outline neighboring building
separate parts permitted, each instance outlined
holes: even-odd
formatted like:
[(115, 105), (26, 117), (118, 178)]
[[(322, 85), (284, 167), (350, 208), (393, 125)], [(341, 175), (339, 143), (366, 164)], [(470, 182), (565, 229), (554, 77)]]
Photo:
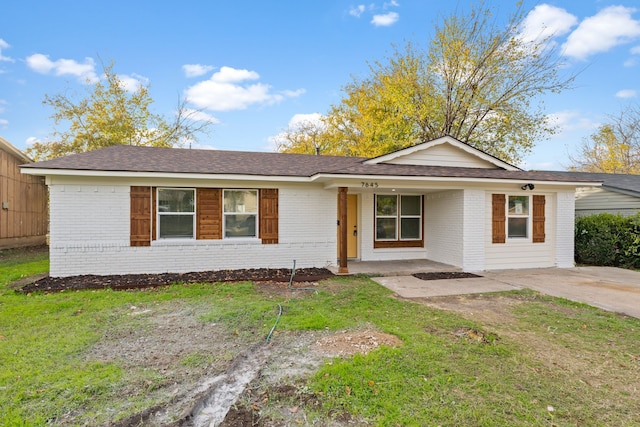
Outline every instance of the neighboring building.
[(595, 214), (606, 213), (619, 214), (625, 216), (630, 216), (640, 213), (640, 175), (596, 173), (580, 172), (563, 172), (566, 174), (575, 178), (602, 182), (602, 187), (580, 187), (576, 189), (576, 195), (575, 210), (576, 216), (583, 216)]
[(225, 269), (290, 267), (295, 259), (298, 267), (322, 267), (334, 264), (347, 273), (349, 259), (372, 260), (429, 259), (457, 266), (466, 271), (513, 268), (572, 267), (575, 187), (598, 186), (597, 182), (556, 173), (524, 171), (448, 136), (372, 159), (291, 154), (117, 146), (23, 166), (22, 173), (47, 177), (50, 193), (50, 272), (52, 276), (203, 271)]
[(19, 168), (21, 164), (33, 162), (32, 160), (2, 137), (0, 137), (0, 249), (4, 249), (45, 244), (48, 224), (47, 207), (47, 188), (42, 177), (21, 174)]

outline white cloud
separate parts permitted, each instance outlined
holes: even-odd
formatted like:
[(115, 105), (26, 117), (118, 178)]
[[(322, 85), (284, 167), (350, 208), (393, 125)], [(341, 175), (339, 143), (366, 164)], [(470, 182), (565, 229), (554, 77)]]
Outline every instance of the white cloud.
[(616, 97), (625, 99), (629, 98), (633, 98), (637, 96), (637, 91), (632, 89), (625, 89), (618, 91), (615, 95)]
[(36, 137), (28, 137), (25, 142), (27, 147), (29, 147), (33, 146), (33, 144), (37, 142), (42, 142)]
[(632, 57), (632, 58), (627, 59), (623, 64), (625, 67), (633, 67), (638, 63), (637, 59)]
[(568, 33), (578, 22), (577, 17), (569, 13), (564, 9), (546, 4), (541, 4), (532, 9), (524, 20), (520, 29), (520, 33), (519, 38), (526, 42), (539, 42), (548, 38), (556, 37)]
[(120, 81), (124, 89), (128, 92), (133, 93), (139, 90), (143, 86), (149, 84), (149, 79), (143, 76), (134, 73), (131, 76), (122, 74), (117, 75), (118, 80)]
[(349, 14), (352, 16), (357, 17), (359, 18), (366, 9), (365, 5), (360, 4), (360, 5), (355, 6), (350, 8), (349, 10)]
[(0, 61), (9, 62), (14, 62), (14, 59), (13, 59), (9, 57), (3, 56), (2, 51), (4, 49), (8, 49), (10, 46), (7, 42), (2, 39), (0, 39)]
[(186, 77), (197, 77), (205, 74), (214, 69), (214, 67), (209, 65), (193, 64), (186, 64), (182, 66)]
[(285, 97), (289, 98), (293, 98), (298, 97), (306, 93), (306, 89), (301, 88), (303, 89), (291, 90), (283, 90), (282, 93)]
[(601, 124), (583, 116), (579, 112), (570, 110), (564, 110), (547, 115), (552, 125), (558, 125), (560, 132), (554, 136), (556, 138), (567, 132), (574, 131), (596, 130)]
[(210, 79), (197, 83), (186, 90), (185, 99), (199, 108), (215, 111), (243, 110), (254, 104), (272, 104), (280, 102), (286, 98), (295, 97), (303, 94), (304, 90), (292, 91), (288, 90), (280, 93), (273, 93), (270, 85), (260, 83), (246, 84), (247, 81), (259, 80), (260, 76), (257, 72), (244, 69), (236, 69), (225, 66), (212, 75)]
[(296, 132), (302, 132), (306, 129), (314, 128), (319, 129), (324, 129), (325, 125), (322, 121), (322, 115), (319, 113), (301, 114), (296, 114), (289, 120), (287, 129), (273, 136), (268, 137), (269, 145), (265, 148), (270, 151), (277, 151), (278, 146), (287, 142), (287, 133), (291, 131)]
[(390, 26), (396, 23), (399, 19), (399, 14), (396, 12), (389, 12), (385, 14), (377, 14), (372, 17), (371, 23), (375, 26)]
[(636, 46), (632, 48), (631, 47), (630, 52), (631, 54), (640, 55), (640, 46)]
[(58, 76), (70, 75), (77, 77), (80, 81), (94, 83), (98, 80), (95, 70), (95, 63), (92, 58), (85, 58), (84, 63), (78, 63), (77, 61), (68, 59), (61, 59), (54, 61), (50, 60), (48, 55), (40, 54), (34, 54), (26, 58), (27, 65), (34, 71), (43, 74), (47, 74), (51, 72)]
[(325, 126), (321, 120), (322, 116), (320, 113), (311, 113), (309, 114), (295, 114), (290, 120), (288, 124), (289, 128), (294, 129), (298, 129), (302, 126), (312, 124), (318, 127)]
[(250, 71), (245, 69), (235, 69), (231, 67), (223, 66), (220, 71), (213, 74), (210, 80), (220, 83), (237, 83), (241, 82), (245, 80), (258, 80), (260, 77), (258, 73), (254, 71)]
[(636, 9), (619, 6), (611, 6), (601, 10), (595, 15), (583, 20), (575, 31), (569, 35), (563, 47), (565, 55), (580, 60), (584, 60), (595, 53), (605, 52), (618, 45), (630, 42), (639, 37), (640, 37), (640, 21), (633, 19), (631, 15), (636, 11)]
[(214, 124), (220, 123), (220, 120), (213, 116), (205, 112), (198, 110), (190, 109), (186, 109), (182, 112), (184, 112), (184, 116), (194, 121), (208, 122)]

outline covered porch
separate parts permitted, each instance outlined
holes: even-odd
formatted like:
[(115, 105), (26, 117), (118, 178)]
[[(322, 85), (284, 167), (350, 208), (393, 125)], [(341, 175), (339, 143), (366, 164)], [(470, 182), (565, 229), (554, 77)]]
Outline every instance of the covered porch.
[(368, 261), (350, 260), (348, 263), (348, 273), (339, 273), (339, 267), (333, 266), (327, 267), (335, 274), (364, 274), (374, 276), (404, 276), (416, 273), (433, 272), (445, 272), (462, 271), (459, 267), (426, 259), (413, 259), (409, 260), (379, 261)]
[(480, 186), (469, 188), (447, 182), (432, 183), (387, 181), (381, 179), (364, 187), (359, 183), (355, 185), (337, 185), (337, 263), (336, 272), (342, 274), (388, 274), (397, 272), (454, 271), (479, 271), (484, 269), (483, 249), (485, 233), (486, 190)]

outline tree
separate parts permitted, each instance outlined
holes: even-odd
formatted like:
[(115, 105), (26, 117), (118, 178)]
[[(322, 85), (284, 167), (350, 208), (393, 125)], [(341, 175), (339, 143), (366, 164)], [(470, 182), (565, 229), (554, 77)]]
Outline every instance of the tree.
[[(49, 141), (35, 143), (27, 150), (27, 154), (37, 160), (44, 160), (121, 144), (129, 145), (165, 147), (179, 146), (185, 141), (194, 139), (198, 133), (206, 131), (210, 123), (195, 120), (197, 112), (186, 108), (184, 102), (179, 101), (175, 118), (171, 121), (151, 112), (150, 107), (153, 101), (149, 93), (149, 84), (140, 84), (134, 92), (127, 91), (123, 81), (113, 71), (114, 63), (103, 66), (104, 75), (103, 79), (88, 87), (86, 96), (78, 101), (65, 93), (46, 95), (42, 103), (56, 110), (51, 117), (54, 122), (54, 130)], [(67, 125), (60, 130), (62, 124)]]
[(277, 151), (302, 154), (315, 154), (324, 153), (332, 143), (327, 138), (326, 126), (324, 122), (325, 118), (321, 116), (320, 117), (308, 118), (290, 123), (286, 129), (274, 138)]
[(569, 156), (572, 163), (570, 170), (578, 171), (629, 174), (640, 174), (640, 106), (629, 105), (617, 116), (610, 116), (610, 122), (599, 127), (595, 133), (584, 139), (579, 147), (577, 156)]
[(333, 141), (330, 152), (345, 152), (349, 155), (374, 156), (436, 138), (447, 134), (507, 161), (517, 162), (533, 148), (534, 142), (555, 132), (542, 108), (542, 103), (535, 102), (542, 94), (559, 92), (570, 87), (575, 76), (560, 76), (558, 55), (550, 37), (528, 40), (521, 36), (525, 15), (520, 6), (503, 27), (496, 23), (488, 7), (481, 6), (466, 14), (453, 15), (443, 20), (436, 28), (427, 50), (422, 49), (410, 42), (402, 49), (395, 49), (388, 59), (370, 64), (368, 78), (355, 78), (343, 88), (345, 95), (339, 103), (331, 107), (326, 119), (328, 139)]

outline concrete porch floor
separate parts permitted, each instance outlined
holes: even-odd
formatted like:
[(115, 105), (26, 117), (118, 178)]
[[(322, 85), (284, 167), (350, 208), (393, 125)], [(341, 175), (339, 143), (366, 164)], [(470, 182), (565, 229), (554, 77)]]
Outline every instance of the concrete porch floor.
[[(409, 276), (414, 273), (425, 272), (440, 272), (461, 271), (459, 267), (424, 259), (415, 259), (411, 260), (377, 261), (348, 261), (348, 274), (366, 274), (374, 276)], [(327, 268), (335, 274), (338, 274), (338, 266), (331, 266)]]

